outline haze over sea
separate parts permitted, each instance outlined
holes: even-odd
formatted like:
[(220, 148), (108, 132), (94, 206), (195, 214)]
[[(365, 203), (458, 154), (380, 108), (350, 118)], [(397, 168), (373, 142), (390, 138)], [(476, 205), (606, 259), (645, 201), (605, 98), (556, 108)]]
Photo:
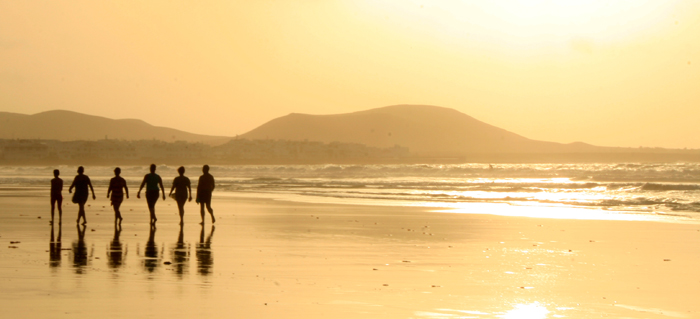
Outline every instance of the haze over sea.
[[(537, 212), (535, 217), (594, 219), (649, 219), (682, 222), (700, 222), (700, 163), (665, 163), (643, 164), (628, 163), (624, 164), (500, 164), (491, 166), (487, 164), (345, 165), (262, 165), (212, 166), (217, 182), (217, 196), (258, 197), (304, 202), (394, 206), (417, 206), (441, 208), (457, 208), (462, 212), (469, 212), (474, 203), (500, 203), (512, 206), (563, 207), (583, 207), (589, 210), (576, 210), (576, 215), (563, 215), (567, 210), (555, 210), (556, 214), (544, 216)], [(0, 186), (34, 188), (36, 196), (48, 194), (48, 181), (54, 167), (0, 167)], [(86, 171), (96, 187), (106, 187), (112, 175), (113, 167), (86, 167)], [(122, 174), (134, 193), (146, 171), (145, 166), (122, 167)], [(160, 166), (157, 172), (163, 177), (167, 190), (176, 174), (176, 166)], [(75, 166), (59, 166), (67, 187), (74, 174)], [(187, 172), (199, 172), (200, 166), (187, 167)], [(479, 210), (497, 214), (504, 213), (501, 209)], [(527, 214), (528, 210), (520, 209), (518, 214)]]

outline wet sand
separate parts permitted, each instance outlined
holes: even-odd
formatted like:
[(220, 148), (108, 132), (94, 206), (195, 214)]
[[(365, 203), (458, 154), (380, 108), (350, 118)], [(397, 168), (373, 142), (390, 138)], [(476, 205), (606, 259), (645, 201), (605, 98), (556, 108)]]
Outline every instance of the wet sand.
[(700, 225), (631, 221), (572, 220), (494, 216), (478, 210), (470, 214), (441, 213), (422, 208), (383, 207), (296, 203), (258, 199), (214, 198), (213, 205), (217, 218), (216, 227), (199, 225), (198, 207), (193, 202), (186, 206), (186, 224), (180, 233), (176, 204), (171, 198), (157, 205), (158, 222), (155, 231), (149, 229), (145, 199), (130, 198), (122, 207), (124, 218), (121, 231), (114, 231), (112, 210), (106, 198), (88, 202), (86, 231), (76, 226), (77, 205), (65, 202), (63, 225), (50, 227), (49, 199), (36, 192), (14, 192), (4, 191), (0, 197), (0, 304), (5, 318), (227, 317), (296, 318), (700, 318)]

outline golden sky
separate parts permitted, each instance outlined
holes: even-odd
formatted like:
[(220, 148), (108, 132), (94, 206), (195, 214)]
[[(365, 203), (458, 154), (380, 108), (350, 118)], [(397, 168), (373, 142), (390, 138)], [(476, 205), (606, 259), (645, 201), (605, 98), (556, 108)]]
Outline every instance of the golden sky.
[(0, 111), (30, 114), (53, 109), (63, 109), (113, 118), (140, 118), (150, 123), (202, 134), (223, 135), (242, 134), (273, 118), (292, 113), (330, 114), (344, 113), (397, 104), (427, 104), (453, 108), (488, 123), (533, 139), (568, 143), (577, 141), (606, 146), (646, 146), (700, 148), (700, 1), (684, 0), (645, 1), (565, 0), (423, 1), (413, 0), (197, 1), (26, 1), (0, 0)]

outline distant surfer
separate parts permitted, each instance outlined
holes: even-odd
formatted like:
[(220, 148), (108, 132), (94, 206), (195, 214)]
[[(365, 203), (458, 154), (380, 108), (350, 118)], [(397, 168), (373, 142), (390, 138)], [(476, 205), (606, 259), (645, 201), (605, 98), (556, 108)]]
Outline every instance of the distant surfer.
[(107, 194), (107, 198), (111, 198), (111, 204), (113, 207), (115, 214), (115, 223), (121, 224), (123, 219), (120, 213), (119, 209), (123, 201), (125, 193), (127, 200), (129, 197), (128, 190), (125, 179), (120, 176), (121, 171), (122, 170), (118, 167), (114, 169), (115, 178), (114, 176), (110, 181), (110, 182)]
[(199, 178), (197, 189), (197, 197), (196, 201), (200, 204), (200, 212), (202, 220), (201, 223), (203, 226), (205, 217), (205, 206), (210, 215), (211, 215), (212, 223), (215, 223), (215, 219), (213, 211), (211, 207), (211, 203), (212, 193), (215, 187), (215, 181), (213, 177), (209, 172), (209, 165), (204, 165), (202, 169), (203, 173)]
[(78, 175), (74, 179), (69, 189), (70, 194), (75, 187), (75, 194), (73, 195), (72, 202), (79, 205), (78, 219), (77, 219), (76, 223), (80, 223), (81, 216), (83, 219), (83, 225), (87, 224), (86, 223), (86, 218), (84, 206), (88, 199), (89, 194), (88, 189), (92, 192), (92, 197), (94, 201), (96, 198), (94, 192), (94, 190), (89, 177), (86, 175), (84, 175), (84, 169), (81, 165), (77, 171)]
[(59, 178), (60, 172), (57, 168), (53, 172), (54, 177), (51, 181), (51, 189), (50, 193), (51, 201), (51, 222), (53, 225), (54, 219), (54, 214), (55, 208), (57, 205), (59, 217), (59, 224), (62, 223), (62, 204), (63, 196), (62, 198), (63, 180)]
[[(192, 201), (191, 190), (191, 186), (190, 179), (184, 176), (185, 168), (181, 166), (178, 169), (179, 176), (174, 179), (172, 185), (169, 195), (173, 197), (177, 202), (180, 218), (180, 225), (183, 225), (184, 210), (184, 206), (187, 200)], [(176, 193), (173, 196), (173, 191)]]
[(150, 168), (150, 173), (145, 175), (143, 180), (137, 193), (137, 198), (140, 198), (140, 193), (144, 186), (146, 186), (146, 196), (148, 207), (150, 214), (150, 223), (153, 224), (157, 221), (155, 213), (155, 205), (159, 197), (159, 190), (162, 191), (163, 200), (165, 200), (165, 195), (161, 177), (155, 173), (156, 169), (156, 165), (151, 163)]

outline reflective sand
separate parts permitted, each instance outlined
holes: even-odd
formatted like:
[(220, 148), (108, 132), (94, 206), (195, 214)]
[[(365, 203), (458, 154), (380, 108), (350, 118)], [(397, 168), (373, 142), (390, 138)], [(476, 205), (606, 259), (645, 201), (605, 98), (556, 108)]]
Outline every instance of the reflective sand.
[(49, 226), (48, 198), (0, 195), (0, 305), (6, 318), (33, 317), (39, 318), (152, 317), (372, 318), (595, 318), (602, 316), (636, 318), (694, 318), (700, 316), (700, 234), (696, 225), (631, 221), (603, 221), (546, 219), (470, 214), (438, 213), (412, 207), (384, 207), (291, 203), (257, 199), (214, 198), (217, 223), (200, 226), (196, 205), (186, 205), (186, 225), (180, 230), (175, 203), (170, 199), (157, 205), (159, 222), (154, 230), (149, 227), (145, 201), (132, 198), (122, 208), (125, 219), (120, 230), (113, 227), (113, 214), (106, 200), (88, 201), (86, 228), (75, 226), (77, 205), (65, 204), (63, 226)]

